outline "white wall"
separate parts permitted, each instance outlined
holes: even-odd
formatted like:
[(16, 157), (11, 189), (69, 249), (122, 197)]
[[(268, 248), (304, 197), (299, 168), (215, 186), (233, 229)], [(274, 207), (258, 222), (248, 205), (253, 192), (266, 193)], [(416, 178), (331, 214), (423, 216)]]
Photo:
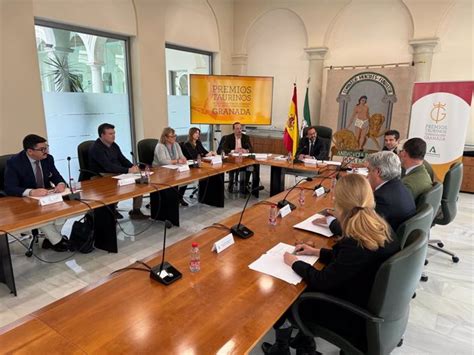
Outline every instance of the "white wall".
[[(272, 126), (283, 129), (288, 116), (289, 107), (293, 92), (293, 84), (295, 80), (299, 89), (297, 102), (301, 103), (298, 111), (301, 116), (303, 112), (304, 89), (308, 74), (308, 62), (303, 48), (306, 46), (307, 40), (306, 30), (302, 21), (294, 12), (283, 9), (276, 9), (263, 14), (252, 26), (247, 33), (246, 46), (248, 55), (247, 70), (247, 75), (264, 76), (274, 76), (274, 84), (272, 118)], [(276, 22), (279, 26), (273, 26)]]

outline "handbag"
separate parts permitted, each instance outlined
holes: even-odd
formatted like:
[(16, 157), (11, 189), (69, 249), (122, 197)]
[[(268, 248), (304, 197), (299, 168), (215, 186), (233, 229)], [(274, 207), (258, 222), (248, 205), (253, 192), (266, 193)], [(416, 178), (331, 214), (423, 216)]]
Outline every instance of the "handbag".
[(70, 248), (74, 251), (78, 251), (82, 253), (91, 253), (94, 249), (94, 222), (93, 217), (89, 212), (83, 218), (79, 220), (74, 222), (72, 228), (70, 238)]

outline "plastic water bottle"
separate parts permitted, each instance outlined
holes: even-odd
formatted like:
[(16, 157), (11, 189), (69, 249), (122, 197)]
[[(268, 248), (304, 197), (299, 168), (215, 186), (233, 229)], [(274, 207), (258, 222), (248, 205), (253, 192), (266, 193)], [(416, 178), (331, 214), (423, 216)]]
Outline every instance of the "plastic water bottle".
[(302, 187), (300, 190), (299, 199), (298, 199), (300, 206), (304, 206), (305, 202), (305, 191)]
[(190, 271), (193, 272), (199, 272), (200, 270), (200, 253), (198, 243), (194, 242), (192, 244), (190, 262)]
[(223, 162), (225, 158), (225, 154), (224, 150), (221, 150), (221, 158)]
[(150, 178), (151, 174), (149, 165), (146, 165), (145, 170), (145, 176), (147, 183), (150, 183)]
[(274, 204), (273, 203), (270, 207), (269, 220), (269, 224), (273, 226), (277, 224), (277, 220), (278, 210), (276, 205)]
[(239, 151), (238, 158), (238, 163), (242, 163), (243, 159), (242, 153), (243, 152)]
[(197, 156), (196, 163), (197, 161), (197, 166), (200, 168), (202, 164), (201, 156), (199, 153)]
[(287, 162), (290, 163), (292, 162), (292, 153), (290, 152), (288, 152), (287, 158)]
[(334, 202), (335, 198), (335, 189), (337, 181), (337, 179), (336, 178), (332, 178), (331, 181), (331, 188), (330, 195), (331, 193), (331, 198)]

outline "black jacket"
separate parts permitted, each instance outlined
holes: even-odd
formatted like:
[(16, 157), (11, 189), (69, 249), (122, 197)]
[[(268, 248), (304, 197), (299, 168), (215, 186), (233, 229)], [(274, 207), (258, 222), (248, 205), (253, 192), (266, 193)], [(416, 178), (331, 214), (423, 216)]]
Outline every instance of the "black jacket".
[(89, 153), (89, 169), (97, 173), (128, 173), (128, 169), (134, 165), (122, 154), (122, 153), (118, 145), (114, 142), (109, 148), (98, 138), (90, 148)]
[[(235, 149), (236, 139), (235, 141), (235, 136), (233, 133), (222, 137), (221, 146), (221, 150), (224, 150), (225, 153), (228, 154), (233, 150)], [(241, 145), (243, 149), (247, 149), (249, 152), (253, 152), (253, 148), (251, 144), (249, 136), (245, 134), (242, 134), (241, 139)], [(218, 153), (220, 154), (221, 152), (219, 149)]]
[(306, 138), (301, 139), (295, 156), (297, 157), (301, 154), (308, 155), (320, 160), (327, 160), (329, 152), (329, 146), (323, 138), (317, 137), (312, 147), (311, 151), (309, 151), (310, 146), (310, 142), (309, 138), (305, 137)]
[[(4, 178), (4, 187), (6, 195), (15, 196), (21, 196), (26, 189), (34, 189), (38, 188), (37, 185), (35, 175), (29, 159), (25, 151), (23, 150), (9, 159), (6, 163)], [(54, 163), (54, 159), (50, 154), (46, 158), (40, 161), (43, 177), (44, 187), (47, 189), (52, 187), (51, 183), (56, 185), (62, 182), (66, 183), (56, 168)]]
[(200, 140), (196, 140), (196, 146), (194, 147), (189, 141), (185, 142), (182, 146), (182, 151), (187, 160), (193, 160), (197, 159), (198, 154), (202, 157), (206, 156), (209, 152), (205, 149)]
[[(416, 211), (416, 206), (413, 198), (410, 192), (399, 179), (392, 179), (374, 192), (374, 197), (376, 205), (374, 210), (390, 225), (395, 233), (401, 223), (415, 215)], [(335, 219), (330, 225), (330, 230), (337, 235), (341, 235), (342, 231), (340, 223)]]

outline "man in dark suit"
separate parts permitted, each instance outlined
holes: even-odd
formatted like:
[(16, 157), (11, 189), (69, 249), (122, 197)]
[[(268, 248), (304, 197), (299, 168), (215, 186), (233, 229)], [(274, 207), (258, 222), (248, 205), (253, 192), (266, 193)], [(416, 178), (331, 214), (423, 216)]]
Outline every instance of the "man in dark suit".
[(384, 146), (382, 150), (383, 151), (390, 151), (396, 154), (398, 154), (398, 152), (397, 147), (399, 142), (400, 134), (397, 130), (389, 130), (385, 132), (384, 137)]
[[(242, 125), (238, 122), (233, 123), (233, 133), (225, 136), (222, 139), (222, 145), (221, 149), (227, 154), (232, 153), (253, 153), (253, 148), (251, 144), (250, 139), (247, 135), (242, 133)], [(229, 171), (229, 182), (228, 191), (233, 192), (236, 179), (235, 171)], [(240, 193), (246, 194), (247, 192), (245, 188), (249, 182), (250, 176), (250, 171), (245, 171), (245, 183), (241, 184)], [(220, 151), (217, 153), (221, 153)]]
[[(92, 171), (99, 173), (104, 173), (110, 175), (133, 173), (138, 173), (140, 172), (139, 168), (127, 159), (122, 153), (119, 146), (115, 142), (115, 126), (108, 123), (103, 123), (98, 128), (98, 133), (99, 137), (90, 148), (89, 153), (89, 166)], [(147, 219), (150, 217), (142, 213), (140, 208), (141, 208), (143, 197), (139, 196), (134, 198), (133, 199), (133, 209), (128, 212), (131, 219)], [(120, 219), (124, 217), (116, 211), (116, 218)]]
[[(400, 179), (401, 171), (401, 164), (398, 156), (388, 151), (383, 151), (371, 154), (367, 157), (368, 167), (368, 179), (374, 193), (374, 197), (376, 205), (375, 209), (378, 214), (383, 217), (395, 233), (401, 223), (415, 215), (416, 211), (416, 207), (415, 202), (410, 192), (404, 185)], [(342, 231), (340, 224), (334, 217), (328, 217), (327, 220), (317, 219), (313, 223), (320, 224), (328, 223), (332, 232), (337, 235), (341, 235)]]
[[(66, 183), (56, 168), (54, 162), (54, 158), (48, 154), (48, 147), (46, 139), (34, 134), (29, 134), (23, 140), (23, 150), (9, 159), (6, 164), (5, 173), (5, 191), (7, 195), (20, 197), (24, 196), (39, 197), (45, 196), (52, 191), (59, 193), (63, 192), (66, 187)], [(46, 249), (50, 248), (56, 251), (68, 251), (69, 241), (58, 233), (54, 225), (50, 224), (41, 227), (47, 238), (43, 242), (42, 247)], [(59, 220), (53, 224), (60, 224)]]
[(324, 140), (324, 139), (318, 137), (316, 129), (314, 126), (309, 126), (306, 132), (306, 136), (300, 142), (297, 150), (295, 156), (300, 160), (307, 158), (314, 158), (320, 160), (328, 160), (328, 146)]

